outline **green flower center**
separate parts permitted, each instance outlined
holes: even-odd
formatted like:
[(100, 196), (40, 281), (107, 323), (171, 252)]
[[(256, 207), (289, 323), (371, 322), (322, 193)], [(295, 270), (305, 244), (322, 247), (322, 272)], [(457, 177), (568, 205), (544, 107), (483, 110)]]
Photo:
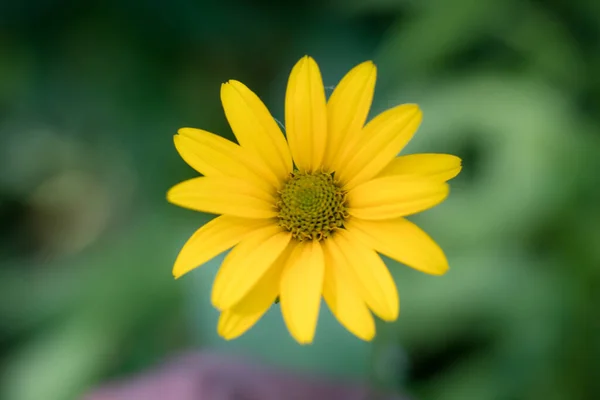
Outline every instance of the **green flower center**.
[(348, 216), (346, 204), (346, 194), (335, 182), (332, 175), (320, 172), (308, 173), (294, 171), (280, 192), (280, 198), (277, 202), (279, 225), (291, 232), (294, 238), (301, 241), (306, 240), (322, 240), (331, 236), (334, 231), (343, 227), (344, 222)]

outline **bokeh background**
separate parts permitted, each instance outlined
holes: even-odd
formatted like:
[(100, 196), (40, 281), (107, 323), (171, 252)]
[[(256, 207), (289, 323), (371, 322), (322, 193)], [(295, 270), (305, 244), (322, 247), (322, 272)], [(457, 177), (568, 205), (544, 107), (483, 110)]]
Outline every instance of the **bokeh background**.
[[(176, 353), (198, 348), (248, 357), (254, 362), (327, 377), (368, 381), (377, 387), (404, 392), (424, 400), (571, 400), (600, 398), (600, 2), (593, 0), (420, 0), (358, 0), (275, 2), (265, 0), (80, 2), (64, 0), (1, 1), (0, 6), (0, 398), (8, 400), (73, 400), (103, 382), (141, 372)], [(367, 345), (344, 331), (324, 308), (314, 346), (300, 347), (287, 334), (276, 306), (248, 335), (228, 344), (215, 335), (216, 312), (210, 307), (209, 289), (220, 258), (175, 282), (170, 274), (173, 260), (188, 236), (211, 217), (168, 205), (164, 193), (172, 185), (196, 174), (177, 156), (171, 137), (180, 126), (200, 127), (233, 139), (219, 103), (220, 83), (233, 78), (245, 82), (262, 97), (275, 116), (282, 120), (285, 83), (292, 65), (306, 53), (319, 61), (326, 86), (335, 85), (346, 71), (365, 59), (374, 59), (380, 71), (372, 115), (402, 102), (418, 102), (424, 110), (424, 124), (405, 152), (450, 152), (464, 158), (464, 172), (454, 181), (449, 201), (413, 218), (444, 247), (452, 268), (444, 277), (429, 277), (388, 260), (401, 294), (401, 317), (395, 324), (380, 324), (375, 342)]]

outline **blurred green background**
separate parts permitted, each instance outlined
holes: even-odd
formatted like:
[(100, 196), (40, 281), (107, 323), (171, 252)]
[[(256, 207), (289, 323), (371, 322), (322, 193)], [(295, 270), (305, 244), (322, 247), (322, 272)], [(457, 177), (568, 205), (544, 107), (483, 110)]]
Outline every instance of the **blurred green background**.
[[(600, 3), (596, 0), (420, 0), (358, 0), (275, 2), (264, 0), (79, 2), (62, 0), (1, 1), (0, 7), (0, 398), (8, 400), (74, 400), (93, 385), (141, 371), (184, 349), (206, 348), (255, 357), (259, 362), (327, 376), (368, 379), (377, 386), (409, 393), (422, 400), (600, 399)], [(227, 343), (216, 337), (216, 314), (209, 302), (210, 285), (220, 258), (175, 282), (171, 275), (172, 261), (189, 235), (211, 217), (168, 205), (164, 196), (169, 187), (196, 174), (176, 154), (171, 138), (179, 126), (201, 127), (232, 139), (219, 102), (220, 83), (233, 78), (246, 83), (262, 97), (275, 116), (282, 120), (285, 83), (292, 65), (306, 53), (319, 62), (326, 86), (335, 85), (346, 71), (363, 60), (373, 59), (380, 69), (372, 115), (402, 102), (418, 102), (424, 111), (424, 124), (405, 152), (450, 152), (464, 158), (464, 172), (453, 181), (451, 197), (443, 205), (413, 218), (446, 250), (452, 270), (443, 277), (429, 277), (387, 260), (400, 288), (401, 316), (395, 324), (380, 324), (374, 344), (365, 344), (349, 335), (323, 310), (314, 346), (301, 348), (289, 337), (275, 307), (254, 329), (237, 341)]]

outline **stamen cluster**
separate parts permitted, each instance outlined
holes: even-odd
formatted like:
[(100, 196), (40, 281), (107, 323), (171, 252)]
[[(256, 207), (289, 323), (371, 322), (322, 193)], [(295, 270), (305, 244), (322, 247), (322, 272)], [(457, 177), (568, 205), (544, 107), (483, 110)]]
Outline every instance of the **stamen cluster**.
[(320, 172), (308, 173), (293, 171), (285, 185), (279, 192), (280, 198), (277, 204), (279, 212), (279, 225), (291, 232), (294, 238), (300, 241), (309, 240), (322, 240), (331, 236), (334, 231), (341, 228), (348, 216), (346, 204), (346, 194), (334, 180), (332, 174)]

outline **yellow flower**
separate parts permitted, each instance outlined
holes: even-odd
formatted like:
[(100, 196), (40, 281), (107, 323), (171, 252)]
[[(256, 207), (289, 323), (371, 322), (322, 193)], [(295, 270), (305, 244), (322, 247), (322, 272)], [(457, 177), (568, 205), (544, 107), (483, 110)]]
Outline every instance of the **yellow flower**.
[(173, 187), (167, 195), (169, 201), (182, 207), (220, 215), (196, 231), (183, 247), (174, 265), (173, 274), (177, 278), (232, 247), (222, 264), (213, 284), (212, 303), (221, 313), (218, 325), (218, 333), (227, 340), (238, 337), (254, 325), (275, 301), (279, 299), (284, 320), (292, 336), (300, 343), (310, 343), (314, 338), (322, 296), (340, 323), (360, 339), (371, 340), (375, 334), (374, 314), (386, 321), (396, 321), (399, 311), (398, 292), (392, 277), (378, 252), (428, 274), (441, 275), (448, 270), (445, 254), (428, 235), (404, 217), (435, 206), (448, 196), (448, 181), (459, 173), (462, 164), (458, 157), (444, 154), (419, 154), (396, 157), (415, 133), (422, 119), (418, 105), (406, 104), (385, 111), (365, 125), (374, 92), (376, 68), (372, 62), (365, 62), (352, 69), (341, 81), (327, 101), (319, 68), (313, 59), (306, 55), (295, 65), (290, 74), (285, 101), (285, 136), (261, 100), (245, 85), (233, 80), (222, 85), (221, 98), (226, 117), (239, 145), (206, 131), (189, 128), (180, 129), (173, 139), (182, 159), (204, 176), (188, 180)]

